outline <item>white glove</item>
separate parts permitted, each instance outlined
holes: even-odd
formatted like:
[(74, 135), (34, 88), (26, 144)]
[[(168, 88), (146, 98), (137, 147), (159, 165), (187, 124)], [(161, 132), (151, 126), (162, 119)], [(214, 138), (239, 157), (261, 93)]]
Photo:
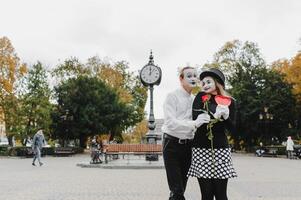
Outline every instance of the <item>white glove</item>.
[(200, 113), (195, 121), (195, 125), (197, 128), (201, 126), (201, 125), (205, 123), (209, 123), (210, 121), (210, 115), (206, 113), (202, 113), (201, 115)]
[(224, 120), (225, 120), (229, 118), (229, 110), (228, 106), (221, 105), (217, 105), (216, 110), (216, 112), (214, 114), (214, 118), (219, 119), (221, 119), (222, 116)]

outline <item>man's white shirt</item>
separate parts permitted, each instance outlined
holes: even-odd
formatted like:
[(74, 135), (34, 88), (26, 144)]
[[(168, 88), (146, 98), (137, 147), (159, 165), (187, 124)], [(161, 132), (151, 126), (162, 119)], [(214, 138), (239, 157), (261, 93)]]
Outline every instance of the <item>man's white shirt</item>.
[(192, 119), (192, 104), (195, 96), (190, 94), (182, 87), (168, 94), (165, 101), (163, 106), (164, 116), (164, 123), (162, 127), (162, 132), (171, 135), (180, 139), (194, 139), (194, 134), (196, 130), (195, 123)]

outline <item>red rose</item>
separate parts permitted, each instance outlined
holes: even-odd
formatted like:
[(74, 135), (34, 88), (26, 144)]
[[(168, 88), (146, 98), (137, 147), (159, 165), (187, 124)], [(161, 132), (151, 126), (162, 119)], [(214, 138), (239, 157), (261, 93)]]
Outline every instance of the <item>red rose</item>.
[(220, 105), (229, 106), (231, 103), (231, 98), (226, 96), (218, 95), (216, 95), (215, 98), (215, 100), (219, 106)]
[(204, 95), (203, 97), (202, 95), (202, 101), (203, 103), (209, 100), (209, 96), (208, 95)]

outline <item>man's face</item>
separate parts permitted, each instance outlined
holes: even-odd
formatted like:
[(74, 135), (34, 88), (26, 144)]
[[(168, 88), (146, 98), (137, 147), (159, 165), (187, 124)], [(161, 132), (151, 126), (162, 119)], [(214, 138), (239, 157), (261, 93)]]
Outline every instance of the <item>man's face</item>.
[(183, 80), (185, 83), (185, 84), (190, 86), (191, 87), (196, 87), (197, 85), (197, 74), (195, 69), (189, 68), (190, 69), (185, 69), (183, 72)]
[(211, 93), (217, 92), (216, 91), (216, 86), (215, 82), (213, 78), (209, 76), (205, 77), (201, 80), (202, 87), (202, 91), (208, 94)]

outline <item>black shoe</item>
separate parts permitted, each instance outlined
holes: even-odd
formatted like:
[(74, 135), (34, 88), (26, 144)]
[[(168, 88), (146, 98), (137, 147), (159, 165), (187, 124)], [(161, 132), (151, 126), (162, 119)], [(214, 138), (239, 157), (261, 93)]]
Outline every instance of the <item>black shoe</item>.
[(42, 162), (39, 163), (41, 167), (43, 164)]
[(33, 166), (36, 166), (35, 163), (32, 163)]

